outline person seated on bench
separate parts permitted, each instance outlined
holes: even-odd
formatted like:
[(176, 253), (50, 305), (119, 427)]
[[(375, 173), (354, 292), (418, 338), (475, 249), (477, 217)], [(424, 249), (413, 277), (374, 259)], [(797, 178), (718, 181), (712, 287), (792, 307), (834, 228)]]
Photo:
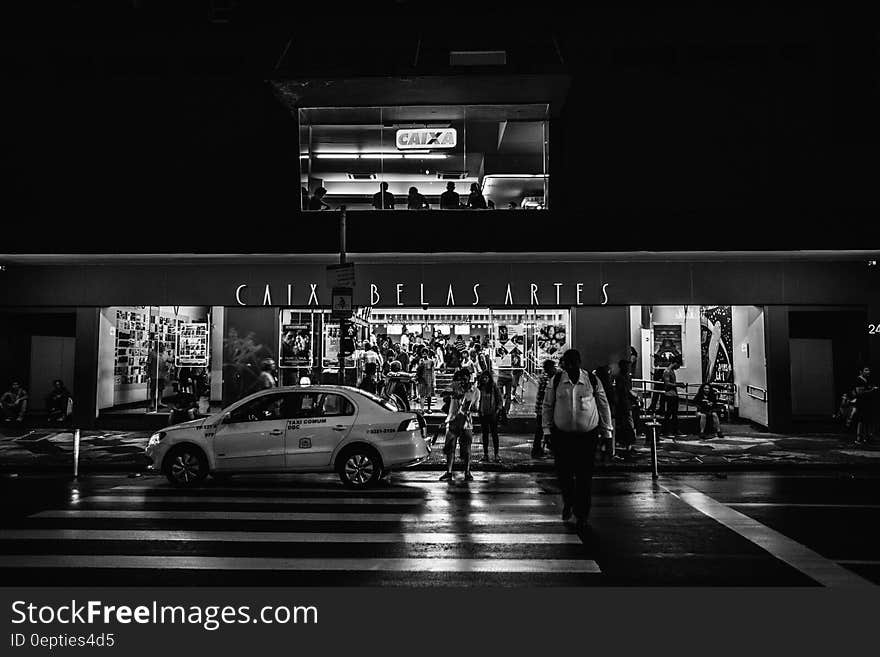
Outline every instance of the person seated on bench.
[(693, 401), (697, 408), (697, 413), (699, 420), (699, 438), (705, 438), (707, 421), (711, 415), (717, 438), (723, 437), (718, 411), (718, 403), (717, 394), (714, 388), (708, 383), (704, 383), (700, 388)]

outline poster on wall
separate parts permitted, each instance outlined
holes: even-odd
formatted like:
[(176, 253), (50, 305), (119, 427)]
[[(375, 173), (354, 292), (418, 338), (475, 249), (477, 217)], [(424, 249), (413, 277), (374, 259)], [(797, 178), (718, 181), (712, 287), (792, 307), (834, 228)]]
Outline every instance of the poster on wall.
[(325, 330), (324, 353), (324, 366), (331, 366), (338, 363), (339, 352), (341, 347), (341, 330), (339, 325), (329, 325)]
[(286, 368), (293, 368), (310, 367), (312, 362), (312, 338), (310, 325), (305, 323), (282, 324), (280, 352), (280, 366)]
[(509, 329), (508, 325), (495, 325), (495, 339), (492, 351), (492, 358), (495, 369), (511, 368), (511, 350), (512, 344), (510, 340)]
[(209, 328), (207, 323), (180, 324), (177, 332), (176, 367), (208, 367)]
[(733, 363), (732, 306), (703, 306), (700, 310), (701, 342), (702, 381), (708, 383), (731, 383), (733, 379)]
[(517, 325), (508, 325), (508, 342), (504, 345), (510, 355), (510, 366), (514, 369), (522, 369), (524, 366), (525, 344), (525, 337), (526, 329), (525, 325), (519, 324)]
[(680, 366), (684, 366), (683, 357), (682, 324), (676, 324), (674, 325), (654, 325), (653, 329), (654, 351), (653, 355), (654, 367), (658, 369), (665, 368), (676, 361)]
[(567, 348), (567, 339), (566, 326), (563, 324), (544, 324), (538, 326), (536, 331), (537, 351), (538, 361), (539, 365), (546, 360), (554, 360), (558, 362), (562, 354)]

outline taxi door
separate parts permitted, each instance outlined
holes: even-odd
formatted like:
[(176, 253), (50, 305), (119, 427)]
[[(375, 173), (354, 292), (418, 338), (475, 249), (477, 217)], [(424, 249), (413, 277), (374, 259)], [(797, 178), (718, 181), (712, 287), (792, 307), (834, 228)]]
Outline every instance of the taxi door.
[(328, 467), (331, 463), (331, 457), (339, 443), (348, 437), (356, 420), (356, 410), (354, 404), (343, 394), (324, 392), (302, 393), (299, 417), (288, 419), (285, 440), (285, 468), (292, 470), (304, 470)]
[(231, 411), (217, 428), (213, 441), (217, 470), (283, 470), (286, 422), (279, 412), (284, 397), (284, 393), (274, 393), (261, 396)]

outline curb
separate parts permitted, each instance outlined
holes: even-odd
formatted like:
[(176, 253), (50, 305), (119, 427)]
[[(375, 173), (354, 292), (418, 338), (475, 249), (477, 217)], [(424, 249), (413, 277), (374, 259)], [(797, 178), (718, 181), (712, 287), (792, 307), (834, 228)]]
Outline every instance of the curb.
[[(659, 475), (670, 474), (682, 474), (770, 472), (790, 473), (795, 472), (839, 472), (880, 473), (880, 464), (869, 463), (863, 464), (829, 463), (791, 463), (787, 464), (676, 464), (661, 466)], [(471, 467), (474, 472), (546, 473), (555, 473), (555, 468), (552, 462), (499, 465), (495, 464), (475, 464)], [(128, 464), (117, 464), (95, 465), (80, 464), (80, 474), (112, 474), (147, 473), (146, 465)], [(57, 474), (66, 473), (72, 475), (72, 466), (48, 465), (44, 467), (1, 465), (0, 474)], [(619, 464), (597, 464), (594, 469), (594, 474), (610, 473), (615, 474), (646, 474), (651, 472), (651, 465)], [(446, 470), (446, 465), (438, 463), (417, 465), (397, 472), (442, 472)], [(458, 464), (455, 471), (462, 470)]]

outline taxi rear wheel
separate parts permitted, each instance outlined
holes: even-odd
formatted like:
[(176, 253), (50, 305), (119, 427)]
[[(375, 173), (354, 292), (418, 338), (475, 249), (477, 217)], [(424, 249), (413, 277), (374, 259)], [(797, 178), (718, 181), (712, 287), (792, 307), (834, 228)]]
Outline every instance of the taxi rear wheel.
[(204, 480), (208, 473), (208, 462), (204, 454), (197, 446), (183, 445), (171, 451), (166, 458), (164, 470), (166, 477), (171, 484), (178, 487), (187, 487), (196, 485)]
[(353, 488), (365, 488), (376, 484), (381, 478), (383, 471), (381, 460), (377, 452), (371, 448), (365, 447), (355, 447), (345, 451), (338, 460), (338, 473), (343, 484)]

